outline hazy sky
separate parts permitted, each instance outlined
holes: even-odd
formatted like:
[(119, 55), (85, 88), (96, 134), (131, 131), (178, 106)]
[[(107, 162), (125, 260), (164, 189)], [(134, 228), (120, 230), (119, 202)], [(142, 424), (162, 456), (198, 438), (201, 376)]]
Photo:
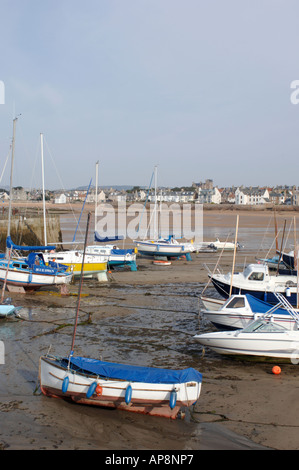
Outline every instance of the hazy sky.
[[(291, 82), (299, 79), (299, 0), (14, 0), (0, 0), (0, 38), (1, 42), (0, 79), (5, 84), (5, 104), (0, 104), (0, 175), (12, 140), (13, 117), (19, 114), (16, 136), (14, 185), (28, 187), (41, 186), (40, 132), (44, 133), (45, 185), (50, 189), (75, 187), (88, 184), (92, 177), (95, 183), (95, 163), (99, 160), (99, 185), (148, 185), (154, 166), (158, 164), (158, 184), (166, 186), (182, 186), (212, 178), (217, 186), (299, 184), (299, 106), (291, 103)], [(9, 184), (9, 167), (7, 167), (0, 185)]]

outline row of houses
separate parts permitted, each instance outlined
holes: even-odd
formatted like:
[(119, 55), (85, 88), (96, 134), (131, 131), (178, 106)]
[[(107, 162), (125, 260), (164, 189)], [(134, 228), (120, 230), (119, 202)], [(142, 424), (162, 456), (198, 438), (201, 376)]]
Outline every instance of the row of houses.
[[(194, 184), (187, 191), (183, 188), (174, 190), (165, 188), (159, 188), (156, 193), (157, 202), (174, 203), (224, 204), (249, 205), (275, 204), (294, 205), (299, 205), (299, 188), (285, 186), (281, 186), (273, 188), (263, 187), (245, 187), (219, 188), (213, 185), (212, 180), (208, 180), (204, 183)], [(99, 203), (106, 202), (116, 203), (125, 202), (133, 203), (147, 201), (154, 202), (155, 195), (153, 190), (149, 191), (139, 188), (131, 191), (111, 189), (99, 189), (97, 198)], [(86, 201), (88, 203), (95, 203), (95, 190), (91, 190), (87, 195), (87, 190), (73, 190), (71, 191), (46, 193), (46, 199), (55, 204), (62, 204)], [(42, 200), (41, 191), (27, 191), (22, 188), (14, 188), (14, 200)], [(0, 192), (1, 201), (9, 199), (9, 194), (5, 191)]]
[[(280, 204), (299, 205), (299, 190), (294, 188), (290, 189), (273, 188), (262, 188), (254, 187), (246, 188), (240, 187), (236, 188), (222, 188), (214, 187), (209, 189), (203, 188), (198, 188), (192, 191), (186, 191), (183, 189), (180, 191), (173, 191), (169, 189), (162, 188), (158, 190), (156, 194), (157, 202), (174, 203), (225, 204), (245, 205)], [(98, 202), (110, 202), (114, 203), (127, 202), (143, 202), (147, 200), (150, 202), (155, 202), (155, 195), (153, 191), (147, 192), (143, 190), (138, 190), (128, 193), (125, 191), (114, 191), (106, 192), (102, 190), (98, 195)], [(77, 200), (83, 200), (86, 196), (86, 192), (84, 198), (82, 194), (68, 195), (63, 194), (56, 198), (54, 203), (67, 202), (73, 202)], [(95, 193), (92, 193), (87, 196), (87, 202), (95, 202)]]

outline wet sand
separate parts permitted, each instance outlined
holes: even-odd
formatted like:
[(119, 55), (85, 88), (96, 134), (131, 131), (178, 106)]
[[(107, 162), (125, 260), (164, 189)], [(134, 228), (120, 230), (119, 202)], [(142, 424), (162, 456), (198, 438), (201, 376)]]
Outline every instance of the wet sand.
[[(106, 284), (93, 280), (84, 281), (80, 310), (80, 320), (75, 343), (75, 353), (107, 360), (150, 366), (175, 368), (194, 367), (203, 373), (202, 393), (197, 403), (184, 420), (173, 421), (131, 413), (71, 404), (63, 400), (44, 397), (38, 388), (38, 363), (40, 355), (46, 353), (50, 347), (53, 354), (68, 354), (70, 348), (77, 300), (78, 282), (69, 287), (70, 296), (61, 296), (59, 292), (41, 291), (34, 294), (11, 294), (14, 304), (24, 306), (20, 313), (23, 319), (1, 320), (0, 337), (5, 346), (5, 364), (0, 364), (0, 448), (9, 450), (24, 449), (151, 450), (193, 451), (207, 449), (282, 449), (299, 449), (297, 392), (299, 371), (296, 365), (283, 365), (281, 374), (276, 376), (271, 373), (272, 365), (229, 360), (201, 348), (192, 338), (198, 331), (213, 330), (200, 316), (200, 295), (208, 280), (205, 264), (216, 265), (219, 253), (193, 255), (193, 261), (179, 260), (166, 267), (155, 267), (150, 260), (138, 259), (138, 271), (112, 271)], [(249, 243), (253, 232), (244, 233), (250, 227), (263, 228), (264, 232), (257, 231), (253, 235), (263, 238), (269, 219), (256, 214), (240, 217), (245, 247), (236, 257), (240, 265), (255, 260), (256, 247)], [(236, 214), (232, 213), (227, 219), (222, 213), (221, 220), (215, 221), (213, 217), (206, 224), (206, 231), (221, 227), (234, 233)], [(232, 253), (224, 253), (220, 263), (224, 270), (232, 269)], [(214, 288), (208, 287), (206, 294), (215, 295)]]

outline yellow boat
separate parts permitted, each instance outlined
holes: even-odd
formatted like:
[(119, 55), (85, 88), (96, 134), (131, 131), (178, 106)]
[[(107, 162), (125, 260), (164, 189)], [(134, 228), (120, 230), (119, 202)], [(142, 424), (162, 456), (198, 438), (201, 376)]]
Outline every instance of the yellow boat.
[[(80, 277), (82, 266), (83, 256), (83, 252), (79, 250), (70, 250), (68, 251), (56, 251), (44, 254), (44, 257), (47, 262), (53, 262), (67, 266), (69, 266), (72, 271), (75, 278)], [(108, 281), (107, 274), (107, 270), (108, 256), (98, 255), (93, 255), (85, 254), (83, 270), (83, 274), (84, 278), (91, 278), (95, 276), (97, 277), (99, 281)]]

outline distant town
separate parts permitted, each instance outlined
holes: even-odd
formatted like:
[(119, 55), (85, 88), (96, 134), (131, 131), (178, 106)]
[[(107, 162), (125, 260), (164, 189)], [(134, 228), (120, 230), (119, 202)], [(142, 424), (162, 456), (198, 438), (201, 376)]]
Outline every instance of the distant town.
[[(214, 185), (212, 179), (208, 179), (204, 182), (192, 183), (190, 187), (162, 188), (158, 188), (156, 192), (157, 197), (157, 201), (168, 203), (188, 203), (213, 204), (258, 205), (299, 205), (299, 187), (293, 186), (259, 187), (244, 187), (244, 186), (220, 188)], [(97, 197), (98, 203), (112, 203), (127, 202), (131, 203), (136, 202), (154, 201), (154, 189), (149, 190), (138, 186), (121, 188), (119, 187), (111, 188), (99, 188), (97, 192)], [(73, 203), (85, 201), (88, 203), (95, 203), (96, 191), (94, 187), (88, 189), (82, 188), (64, 191), (45, 191), (45, 200), (54, 204), (60, 204)], [(27, 190), (22, 187), (15, 187), (13, 190), (13, 201), (40, 201), (44, 198), (41, 190)], [(10, 199), (9, 190), (4, 189), (0, 189), (0, 195), (1, 201), (6, 201)]]

